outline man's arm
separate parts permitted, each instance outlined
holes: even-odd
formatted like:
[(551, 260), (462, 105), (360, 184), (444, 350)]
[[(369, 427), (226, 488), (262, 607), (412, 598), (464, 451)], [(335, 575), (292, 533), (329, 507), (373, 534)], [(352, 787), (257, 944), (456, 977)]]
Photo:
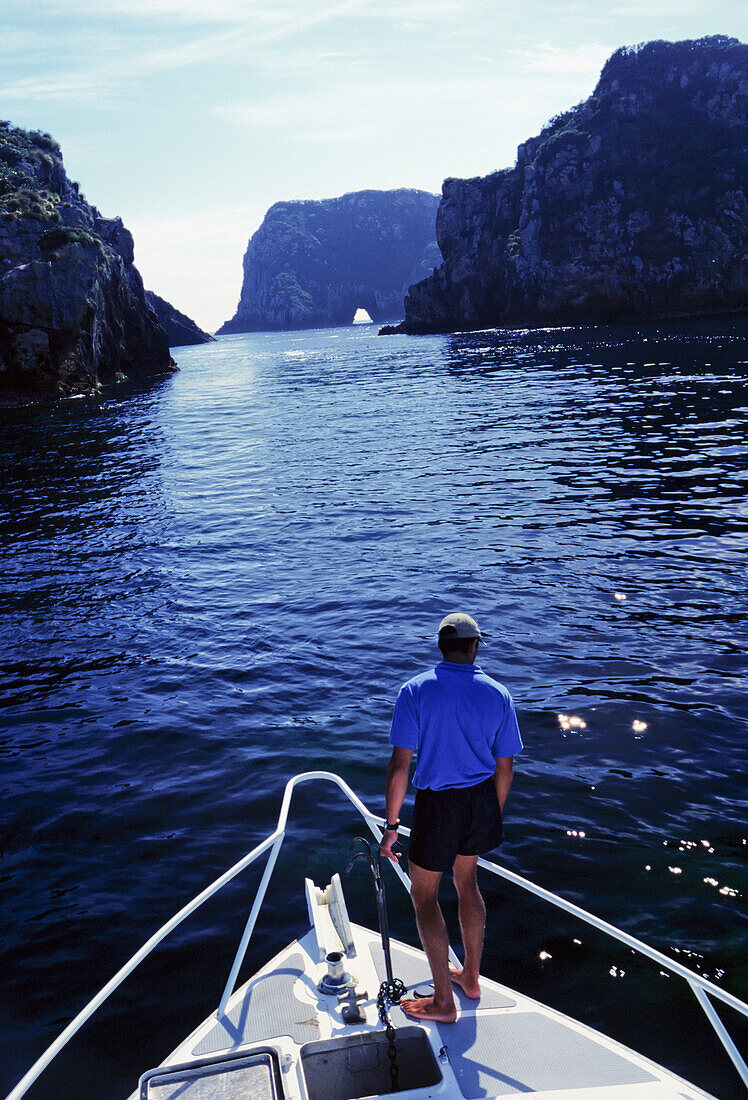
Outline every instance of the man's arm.
[[(388, 767), (386, 779), (386, 821), (392, 823), (397, 821), (408, 786), (410, 765), (413, 751), (394, 746)], [(392, 849), (393, 844), (397, 841), (397, 831), (389, 831), (384, 833), (379, 851), (380, 856), (396, 861), (400, 858)]]
[(514, 771), (513, 766), (513, 757), (509, 756), (510, 757), (496, 758), (496, 768), (494, 778), (498, 800), (502, 812), (512, 783)]

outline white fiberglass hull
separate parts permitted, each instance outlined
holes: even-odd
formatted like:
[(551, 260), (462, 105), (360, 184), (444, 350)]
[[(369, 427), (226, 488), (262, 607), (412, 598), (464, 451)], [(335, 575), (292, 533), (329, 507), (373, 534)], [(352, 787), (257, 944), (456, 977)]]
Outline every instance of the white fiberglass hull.
[[(130, 1100), (231, 1100), (235, 1097), (282, 1098), (286, 1100), (341, 1100), (345, 1097), (391, 1095), (388, 1052), (376, 1010), (376, 995), (384, 975), (381, 941), (370, 929), (351, 925), (356, 954), (345, 960), (345, 967), (367, 998), (359, 1003), (366, 1023), (345, 1025), (336, 997), (320, 993), (317, 986), (324, 973), (314, 929), (287, 947), (230, 997), (225, 1015), (212, 1014), (161, 1065), (196, 1067), (194, 1076), (152, 1078)], [(390, 1014), (395, 1028), (422, 1032), (429, 1044), (428, 1067), (422, 1057), (409, 1080), (405, 1054), (397, 1094), (400, 1100), (422, 1100), (439, 1097), (452, 1100), (531, 1094), (538, 1100), (704, 1100), (708, 1094), (638, 1054), (570, 1018), (489, 979), (481, 978), (482, 997), (474, 1002), (459, 994), (458, 1022), (449, 1026), (411, 1020), (396, 1007)], [(426, 989), (429, 966), (422, 952), (392, 941), (393, 970), (409, 987)], [(274, 1068), (266, 1083), (253, 1077), (255, 1091), (247, 1091), (250, 1071), (226, 1057), (254, 1051), (267, 1052)], [(218, 1062), (227, 1072), (198, 1068)], [(371, 1083), (378, 1080), (386, 1085), (371, 1092)]]

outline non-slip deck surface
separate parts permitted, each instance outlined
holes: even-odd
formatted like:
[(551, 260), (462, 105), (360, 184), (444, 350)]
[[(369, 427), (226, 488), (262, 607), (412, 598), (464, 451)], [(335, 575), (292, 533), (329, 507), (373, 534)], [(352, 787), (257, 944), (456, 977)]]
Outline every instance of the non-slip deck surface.
[(304, 975), (302, 954), (296, 953), (288, 958), (284, 966), (268, 975), (255, 979), (249, 988), (247, 996), (208, 1032), (191, 1053), (196, 1057), (235, 1048), (242, 1044), (264, 1041), (287, 1035), (299, 1044), (320, 1039), (319, 1023), (314, 1007), (297, 999), (293, 992), (294, 983)]
[(557, 1021), (538, 1012), (527, 1012), (463, 1015), (452, 1025), (438, 1025), (441, 1040), (447, 1048), (450, 1062), (464, 1097), (473, 1098), (501, 1096), (547, 1090), (562, 1090), (595, 1086), (632, 1085), (655, 1080), (648, 1072), (602, 1045)]

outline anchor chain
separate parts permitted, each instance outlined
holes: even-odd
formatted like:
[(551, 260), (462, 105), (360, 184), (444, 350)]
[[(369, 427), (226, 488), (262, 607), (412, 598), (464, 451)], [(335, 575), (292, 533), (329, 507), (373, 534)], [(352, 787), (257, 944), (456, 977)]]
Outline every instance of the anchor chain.
[[(368, 841), (362, 837), (356, 837), (351, 843), (350, 850), (352, 854), (347, 869), (349, 874), (357, 861), (363, 859), (368, 863), (374, 883), (378, 918), (386, 976), (386, 980), (381, 984), (377, 998), (377, 1005), (380, 1021), (384, 1026), (388, 1041), (388, 1055), (390, 1062), (391, 1092), (397, 1091), (399, 1072), (395, 1039), (396, 1031), (389, 1017), (389, 1007), (398, 1004), (407, 991), (405, 984), (399, 979), (393, 976), (389, 937), (389, 925), (386, 906), (384, 884), (381, 871), (381, 856), (377, 861)], [(357, 845), (360, 850), (355, 851)]]
[(406, 987), (400, 979), (393, 977), (390, 981), (386, 981), (381, 984), (377, 999), (377, 1006), (380, 1020), (384, 1027), (388, 1041), (388, 1055), (390, 1062), (391, 1092), (396, 1092), (398, 1085), (399, 1069), (397, 1063), (397, 1051), (395, 1041), (396, 1030), (392, 1024), (389, 1015), (389, 1007), (398, 1004), (407, 991)]

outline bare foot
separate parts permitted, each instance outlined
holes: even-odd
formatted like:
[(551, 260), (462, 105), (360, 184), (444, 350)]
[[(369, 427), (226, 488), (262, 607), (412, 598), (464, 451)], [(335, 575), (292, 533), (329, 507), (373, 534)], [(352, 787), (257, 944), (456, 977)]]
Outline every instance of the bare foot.
[(454, 984), (458, 985), (468, 998), (476, 1000), (480, 998), (481, 991), (477, 980), (471, 981), (466, 979), (464, 975), (464, 971), (450, 968), (450, 976), (451, 980)]
[(409, 998), (401, 1001), (400, 1006), (407, 1015), (416, 1018), (429, 1020), (442, 1023), (454, 1023), (456, 1019), (456, 1008), (453, 1001), (451, 1008), (437, 1006), (433, 996), (425, 997)]

